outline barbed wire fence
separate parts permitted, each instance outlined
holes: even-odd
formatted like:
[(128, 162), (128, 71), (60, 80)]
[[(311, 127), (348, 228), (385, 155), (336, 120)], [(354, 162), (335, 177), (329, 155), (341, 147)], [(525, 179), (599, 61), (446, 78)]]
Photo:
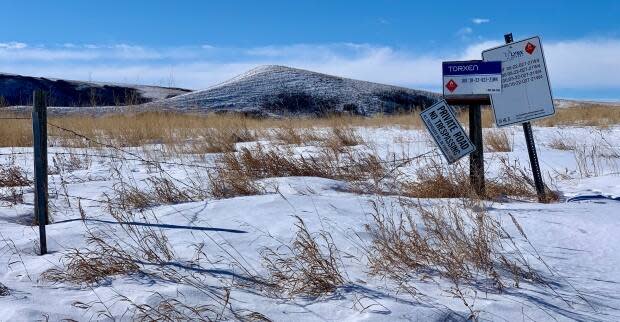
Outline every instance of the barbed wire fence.
[[(35, 161), (35, 195), (39, 195), (37, 190), (44, 188), (46, 197), (48, 193), (47, 180), (47, 158), (48, 154), (54, 156), (70, 156), (96, 158), (107, 158), (112, 160), (133, 161), (141, 162), (146, 165), (155, 167), (159, 173), (176, 183), (191, 189), (195, 188), (183, 180), (176, 177), (164, 169), (163, 165), (198, 169), (210, 171), (229, 171), (230, 169), (217, 164), (210, 165), (198, 163), (190, 163), (171, 160), (157, 160), (145, 157), (138, 153), (108, 142), (104, 142), (97, 138), (91, 137), (77, 130), (48, 121), (46, 114), (43, 118), (47, 130), (47, 126), (70, 135), (74, 137), (88, 142), (88, 146), (100, 146), (115, 153), (92, 153), (80, 151), (55, 151), (47, 153), (47, 132), (44, 137), (46, 146), (44, 160), (46, 179), (37, 178), (37, 166)], [(412, 156), (397, 158), (394, 153), (393, 158), (373, 160), (378, 164), (385, 165), (387, 168), (384, 174), (379, 180), (383, 180), (402, 168), (417, 160), (428, 157), (433, 157), (437, 155), (437, 149), (433, 148), (427, 152)], [(60, 195), (68, 199), (83, 200), (104, 205), (115, 204), (109, 197), (105, 199), (98, 199), (70, 194), (66, 191), (60, 194), (56, 190), (56, 198)], [(36, 116), (34, 112), (32, 117), (0, 117), (0, 120), (29, 120), (33, 122), (33, 136), (37, 136)], [(361, 167), (359, 163), (341, 163), (340, 159), (337, 164), (331, 164), (330, 168), (341, 170)], [(8, 153), (0, 153), (0, 156), (31, 155), (37, 156), (36, 142), (33, 151), (12, 151)], [(264, 169), (247, 168), (242, 171), (264, 174)], [(44, 181), (44, 187), (37, 187), (37, 182)], [(41, 253), (45, 254), (45, 250), (42, 245)], [(34, 214), (38, 218), (43, 218), (40, 214)], [(35, 208), (37, 208), (37, 202), (35, 197)]]

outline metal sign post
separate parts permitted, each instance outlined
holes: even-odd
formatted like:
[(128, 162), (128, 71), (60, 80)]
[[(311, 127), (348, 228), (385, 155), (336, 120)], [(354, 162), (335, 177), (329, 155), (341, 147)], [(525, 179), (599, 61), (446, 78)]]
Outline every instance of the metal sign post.
[[(524, 133), (527, 147), (536, 190), (537, 192), (539, 202), (547, 202), (545, 192), (545, 188), (540, 168), (533, 134), (531, 124), (528, 120), (522, 124)], [(504, 37), (506, 44), (513, 43), (513, 38), (512, 33), (504, 35)]]
[(35, 219), (39, 226), (40, 242), (40, 255), (45, 255), (47, 251), (46, 234), (45, 225), (49, 224), (48, 209), (48, 194), (47, 189), (48, 185), (47, 142), (47, 111), (45, 99), (45, 93), (41, 90), (35, 90), (33, 94), (33, 107), (32, 114), (33, 136), (34, 158), (35, 192)]

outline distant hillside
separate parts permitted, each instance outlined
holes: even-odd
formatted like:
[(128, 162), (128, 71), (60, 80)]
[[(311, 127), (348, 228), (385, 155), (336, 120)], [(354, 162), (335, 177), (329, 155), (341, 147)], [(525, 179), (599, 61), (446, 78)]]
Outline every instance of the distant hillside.
[(189, 92), (189, 90), (177, 88), (168, 88), (164, 87), (91, 82), (65, 80), (7, 74), (0, 74), (0, 106), (32, 105), (32, 92), (36, 89), (43, 89), (49, 93), (49, 106), (79, 107), (94, 106), (113, 106), (139, 104), (172, 97)]
[(371, 115), (377, 113), (392, 113), (430, 106), (440, 96), (435, 93), (338, 77), (290, 67), (268, 65), (258, 67), (227, 81), (209, 88), (146, 104), (148, 107), (170, 110), (186, 110), (212, 112), (238, 112), (262, 115), (320, 115), (342, 112), (363, 115)]

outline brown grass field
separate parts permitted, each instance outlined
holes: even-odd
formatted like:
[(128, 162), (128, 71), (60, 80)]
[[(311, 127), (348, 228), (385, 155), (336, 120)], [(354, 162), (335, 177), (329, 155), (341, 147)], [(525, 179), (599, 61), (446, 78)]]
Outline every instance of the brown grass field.
[[(236, 140), (241, 142), (249, 130), (258, 138), (270, 135), (267, 129), (279, 129), (281, 138), (294, 139), (303, 139), (298, 131), (316, 128), (329, 128), (346, 126), (361, 127), (378, 127), (397, 126), (405, 128), (421, 128), (423, 125), (417, 112), (397, 115), (378, 115), (371, 117), (349, 116), (336, 116), (317, 118), (297, 118), (263, 119), (246, 117), (239, 115), (204, 115), (177, 113), (144, 112), (120, 115), (113, 114), (96, 117), (75, 115), (58, 117), (49, 116), (50, 123), (76, 131), (90, 137), (127, 146), (138, 146), (151, 143), (159, 143), (170, 144), (203, 137), (213, 137), (213, 130), (227, 133), (227, 137), (219, 137), (220, 141)], [(549, 127), (558, 126), (585, 126), (606, 127), (620, 123), (620, 108), (598, 105), (585, 105), (583, 106), (557, 109), (556, 115), (535, 122), (535, 126)], [(32, 129), (30, 120), (1, 119), (9, 117), (27, 117), (27, 115), (17, 115), (0, 111), (0, 143), (0, 147), (20, 147), (32, 145)], [(59, 138), (58, 145), (70, 144), (80, 146), (79, 142), (62, 140), (73, 136), (50, 125), (48, 128), (49, 136)], [(483, 127), (487, 128), (495, 126), (491, 109), (483, 109)], [(468, 124), (468, 114), (461, 111), (459, 118), (464, 125)]]

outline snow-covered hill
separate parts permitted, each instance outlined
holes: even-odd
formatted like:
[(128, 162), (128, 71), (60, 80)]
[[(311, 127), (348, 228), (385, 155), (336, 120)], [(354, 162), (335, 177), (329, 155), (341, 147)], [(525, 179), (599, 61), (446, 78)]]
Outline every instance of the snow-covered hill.
[(299, 69), (274, 65), (267, 65), (255, 68), (243, 74), (224, 82), (206, 89), (147, 104), (148, 106), (174, 110), (231, 111), (254, 114), (297, 115), (318, 115), (335, 112), (347, 112), (364, 115), (369, 115), (381, 112), (388, 113), (430, 106), (440, 96), (435, 93), (345, 78)]
[(163, 99), (189, 92), (185, 89), (155, 86), (79, 81), (27, 76), (0, 73), (0, 106), (9, 106), (30, 105), (32, 101), (32, 92), (36, 89), (43, 89), (49, 93), (49, 105), (54, 106), (72, 107), (99, 106), (117, 106), (137, 104)]

